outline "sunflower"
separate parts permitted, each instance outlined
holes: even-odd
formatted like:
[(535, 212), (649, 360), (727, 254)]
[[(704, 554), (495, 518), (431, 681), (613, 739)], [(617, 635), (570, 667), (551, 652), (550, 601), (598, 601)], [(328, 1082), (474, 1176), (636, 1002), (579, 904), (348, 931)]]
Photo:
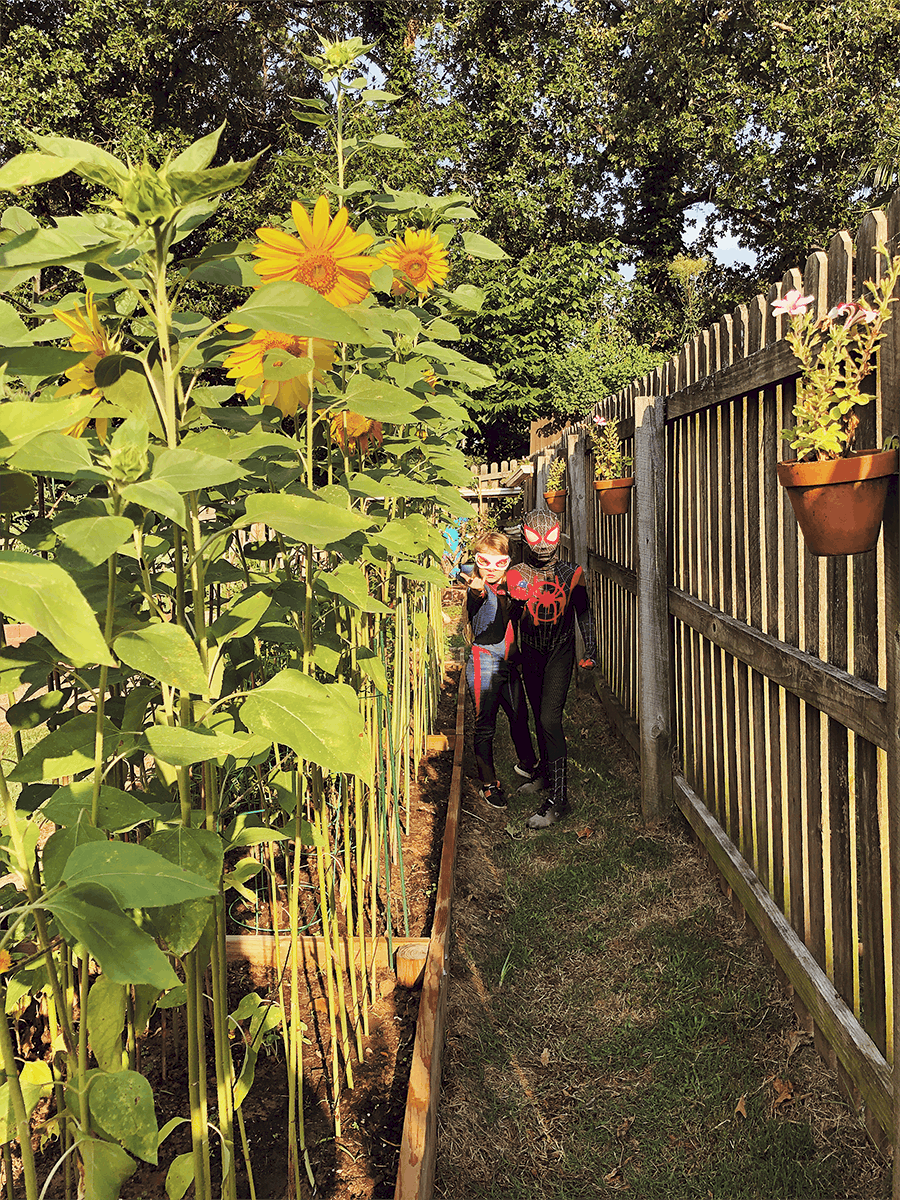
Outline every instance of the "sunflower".
[[(119, 343), (111, 341), (99, 318), (92, 293), (87, 291), (84, 310), (79, 305), (69, 312), (53, 309), (54, 316), (73, 331), (68, 344), (73, 350), (87, 352), (87, 357), (64, 372), (69, 382), (57, 390), (56, 397), (90, 394), (97, 405), (103, 401), (103, 395), (95, 380), (94, 373), (97, 365), (103, 357), (116, 351)], [(91, 419), (90, 414), (62, 432), (71, 436), (80, 437)], [(105, 443), (108, 429), (108, 419), (99, 417), (94, 421), (101, 442)]]
[(334, 342), (312, 339), (267, 331), (258, 331), (246, 342), (235, 348), (224, 361), (228, 377), (234, 379), (236, 390), (247, 398), (259, 390), (262, 403), (276, 407), (286, 416), (294, 416), (299, 408), (306, 409), (310, 401), (309, 377), (307, 373), (284, 380), (265, 378), (265, 356), (272, 351), (282, 351), (281, 355), (271, 359), (274, 366), (281, 366), (288, 357), (313, 359), (313, 379), (321, 382), (334, 359)]
[(396, 272), (400, 272), (418, 292), (423, 294), (445, 281), (449, 273), (449, 264), (446, 250), (431, 229), (407, 229), (403, 237), (395, 239), (382, 249), (379, 258)]
[(298, 281), (316, 290), (332, 303), (340, 307), (360, 302), (369, 292), (371, 274), (381, 265), (378, 259), (362, 253), (373, 241), (368, 235), (356, 233), (348, 227), (348, 214), (345, 207), (340, 208), (332, 222), (328, 199), (321, 195), (316, 202), (311, 222), (306, 210), (297, 202), (292, 203), (291, 211), (300, 239), (282, 230), (264, 227), (257, 230), (260, 241), (253, 249), (261, 260), (254, 269), (264, 282), (283, 281)]
[(345, 449), (358, 445), (362, 454), (367, 451), (370, 439), (382, 444), (383, 432), (381, 423), (352, 412), (342, 412), (335, 415), (331, 421), (330, 430), (332, 439)]

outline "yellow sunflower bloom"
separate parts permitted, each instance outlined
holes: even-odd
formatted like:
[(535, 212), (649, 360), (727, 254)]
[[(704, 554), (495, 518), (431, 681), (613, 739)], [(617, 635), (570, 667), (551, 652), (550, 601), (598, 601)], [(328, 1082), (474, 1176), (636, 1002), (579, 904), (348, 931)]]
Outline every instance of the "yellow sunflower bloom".
[(348, 225), (347, 208), (341, 207), (332, 222), (327, 197), (319, 196), (311, 220), (303, 207), (297, 202), (292, 203), (290, 210), (300, 238), (281, 230), (266, 227), (256, 230), (260, 240), (253, 250), (260, 259), (253, 270), (265, 281), (298, 281), (314, 289), (338, 307), (360, 302), (370, 291), (370, 275), (381, 265), (378, 259), (362, 253), (373, 241), (368, 235), (355, 233)]
[(422, 295), (445, 281), (449, 273), (448, 253), (431, 229), (407, 229), (403, 237), (395, 239), (383, 248), (379, 256), (382, 261), (404, 277), (401, 282), (407, 281)]
[[(72, 350), (89, 352), (86, 358), (64, 372), (69, 382), (56, 390), (56, 398), (88, 394), (99, 404), (103, 399), (102, 391), (96, 384), (94, 373), (97, 365), (103, 357), (117, 350), (118, 343), (111, 341), (99, 318), (92, 293), (87, 292), (84, 309), (78, 306), (72, 311), (53, 310), (55, 317), (73, 331), (68, 343)], [(70, 436), (80, 437), (91, 419), (90, 414), (62, 432)], [(98, 417), (95, 422), (99, 440), (105, 444), (108, 430), (108, 419)]]
[(282, 355), (273, 359), (273, 365), (281, 366), (287, 357), (311, 358), (314, 364), (313, 377), (314, 381), (322, 381), (334, 358), (334, 342), (299, 337), (267, 331), (258, 331), (246, 342), (232, 350), (224, 362), (228, 377), (235, 380), (236, 391), (248, 398), (259, 390), (262, 403), (278, 408), (284, 416), (294, 416), (299, 408), (307, 409), (310, 401), (309, 374), (284, 380), (265, 378), (265, 356), (271, 351), (283, 351)]
[(382, 423), (352, 412), (344, 412), (334, 415), (330, 425), (331, 438), (345, 449), (357, 446), (363, 454), (367, 451), (371, 439), (381, 444), (383, 437)]

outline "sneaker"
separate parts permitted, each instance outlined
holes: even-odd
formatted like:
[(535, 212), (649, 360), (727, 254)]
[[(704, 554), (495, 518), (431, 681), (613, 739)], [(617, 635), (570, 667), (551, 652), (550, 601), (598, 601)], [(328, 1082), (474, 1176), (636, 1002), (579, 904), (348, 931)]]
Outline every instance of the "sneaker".
[(530, 795), (539, 793), (548, 790), (550, 786), (548, 779), (541, 773), (539, 768), (535, 768), (528, 782), (523, 784), (516, 789), (518, 793), (524, 795)]
[(536, 763), (530, 767), (526, 767), (521, 763), (517, 762), (513, 769), (515, 773), (529, 782), (538, 777), (540, 773), (539, 767)]
[(555, 805), (548, 799), (541, 806), (527, 821), (527, 827), (531, 829), (547, 828), (558, 822), (568, 811), (567, 807), (559, 807)]
[(484, 785), (480, 790), (481, 797), (492, 807), (498, 809), (505, 809), (507, 806), (507, 800), (499, 782)]

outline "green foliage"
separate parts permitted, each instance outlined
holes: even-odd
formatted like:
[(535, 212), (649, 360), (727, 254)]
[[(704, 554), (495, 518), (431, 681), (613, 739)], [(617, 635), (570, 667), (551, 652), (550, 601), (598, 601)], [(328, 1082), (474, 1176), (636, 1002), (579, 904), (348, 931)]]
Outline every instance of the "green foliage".
[[(418, 756), (435, 693), (427, 662), (438, 654), (440, 616), (432, 617), (442, 525), (460, 512), (459, 483), (467, 474), (457, 442), (470, 390), (492, 382), (490, 371), (458, 352), (459, 320), (475, 303), (472, 285), (391, 296), (392, 271), (369, 259), (358, 304), (340, 306), (298, 279), (260, 280), (248, 244), (197, 245), (223, 193), (243, 185), (256, 159), (214, 165), (223, 131), (219, 128), (173, 154), (129, 160), (77, 137), (43, 135), (0, 168), (0, 186), (9, 190), (78, 179), (95, 206), (48, 223), (45, 211), (7, 210), (0, 250), (0, 278), (9, 296), (0, 309), (0, 493), (5, 499), (0, 572), (3, 614), (37, 629), (22, 652), (0, 648), (2, 684), (27, 689), (12, 718), (35, 742), (0, 767), (0, 862), (24, 884), (5, 907), (0, 963), (34, 939), (54, 1006), (70, 1104), (64, 1113), (92, 1195), (113, 1200), (140, 1157), (155, 1163), (159, 1138), (149, 1086), (134, 1073), (134, 1025), (145, 1027), (155, 1003), (186, 1004), (193, 1152), (169, 1166), (166, 1191), (210, 1200), (208, 1116), (198, 1100), (205, 1034), (198, 1015), (204, 972), (211, 967), (217, 1096), (215, 1123), (223, 1144), (223, 1197), (235, 1200), (234, 1111), (253, 1080), (253, 1050), (235, 1093), (224, 982), (225, 895), (232, 888), (248, 894), (246, 866), (225, 866), (225, 848), (293, 839), (292, 871), (299, 871), (303, 844), (325, 851), (372, 858), (372, 880), (346, 872), (340, 899), (392, 889), (390, 862), (379, 880), (378, 846), (399, 823), (411, 755)], [(354, 41), (322, 49), (337, 91), (334, 111), (316, 108), (335, 138), (339, 189), (364, 198), (375, 251), (404, 228), (436, 225), (452, 255), (498, 260), (503, 251), (459, 226), (471, 213), (460, 199), (385, 191), (379, 181), (344, 179), (354, 148), (343, 107), (377, 102), (358, 81), (343, 79), (362, 48)], [(232, 809), (250, 793), (265, 812), (265, 826), (247, 831)], [(47, 270), (61, 299), (55, 308), (22, 286)], [(300, 1061), (303, 1029), (295, 1010), (286, 1036), (292, 1064)], [(192, 302), (222, 279), (233, 285), (226, 305)], [(27, 1115), (13, 1087), (15, 1128), (28, 1161)], [(269, 349), (244, 370), (240, 356), (261, 332)], [(323, 917), (337, 919), (337, 888), (322, 882)], [(87, 1037), (62, 989), (76, 979)], [(267, 1014), (239, 1010), (257, 1034), (275, 1029)], [(38, 1200), (32, 1162), (24, 1161), (27, 1200)], [(18, 1080), (11, 1044), (3, 1046), (3, 1070)], [(383, 152), (394, 143), (374, 132), (364, 148)], [(42, 822), (59, 826), (38, 857)], [(296, 1136), (290, 1170), (300, 1171)]]
[(632, 458), (624, 454), (616, 420), (596, 417), (587, 427), (592, 446), (594, 474), (595, 481), (602, 481), (626, 478), (632, 466)]
[(886, 248), (882, 246), (880, 252), (887, 268), (877, 284), (867, 283), (868, 297), (861, 301), (841, 304), (817, 321), (806, 305), (813, 299), (790, 292), (783, 302), (774, 302), (783, 309), (791, 299), (792, 325), (786, 336), (802, 369), (793, 412), (797, 426), (783, 430), (782, 435), (796, 451), (799, 460), (820, 461), (843, 457), (850, 453), (859, 422), (855, 409), (868, 403), (869, 396), (861, 391), (861, 385), (874, 368), (874, 352), (884, 333), (884, 323), (892, 316), (893, 292), (900, 275), (900, 255), (890, 261)]
[(549, 467), (546, 478), (546, 485), (547, 491), (554, 491), (561, 490), (565, 487), (566, 465), (566, 459), (562, 456), (558, 456)]

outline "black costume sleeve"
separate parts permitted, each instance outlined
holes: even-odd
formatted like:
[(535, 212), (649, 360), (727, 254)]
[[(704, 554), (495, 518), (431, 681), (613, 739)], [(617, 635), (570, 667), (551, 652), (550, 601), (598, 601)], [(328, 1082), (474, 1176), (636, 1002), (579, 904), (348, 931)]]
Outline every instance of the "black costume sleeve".
[(466, 600), (467, 616), (470, 622), (485, 602), (486, 596), (486, 588), (479, 592), (471, 587), (467, 587), (466, 596)]
[(579, 582), (572, 590), (571, 597), (583, 638), (586, 657), (595, 661), (597, 656), (595, 625), (586, 587), (583, 582)]

